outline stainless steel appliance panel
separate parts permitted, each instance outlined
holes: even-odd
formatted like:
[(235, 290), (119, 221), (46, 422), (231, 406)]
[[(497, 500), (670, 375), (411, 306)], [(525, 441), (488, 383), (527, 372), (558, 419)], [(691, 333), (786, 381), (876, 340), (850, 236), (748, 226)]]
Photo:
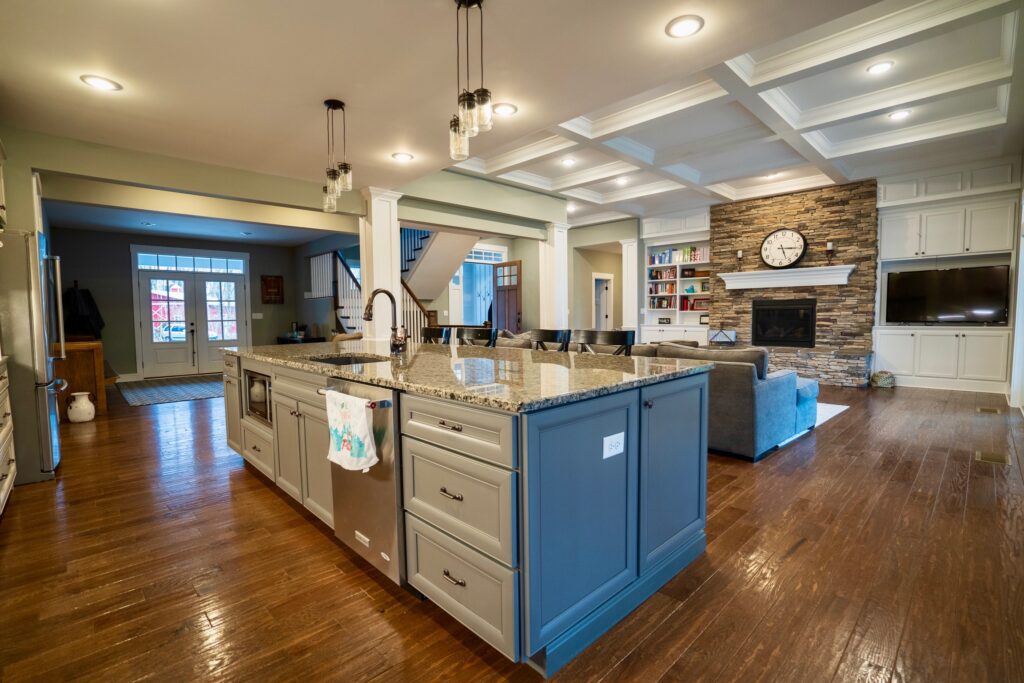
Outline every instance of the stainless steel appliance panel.
[(369, 400), (390, 401), (391, 407), (379, 407), (373, 411), (373, 426), (379, 462), (366, 472), (346, 470), (332, 463), (332, 485), (335, 533), (338, 538), (368, 562), (398, 584), (405, 584), (404, 532), (401, 514), (402, 499), (399, 455), (397, 439), (398, 403), (397, 393), (380, 387), (333, 379), (328, 383), (328, 389)]

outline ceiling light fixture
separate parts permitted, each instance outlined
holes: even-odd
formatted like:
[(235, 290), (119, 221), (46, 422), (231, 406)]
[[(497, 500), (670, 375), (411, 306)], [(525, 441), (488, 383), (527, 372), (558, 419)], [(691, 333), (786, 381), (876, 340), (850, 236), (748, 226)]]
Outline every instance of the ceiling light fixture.
[[(457, 112), (449, 123), (449, 152), (452, 159), (458, 161), (465, 160), (469, 154), (468, 138), (492, 130), (494, 110), (491, 93), (484, 85), (484, 52), (482, 0), (455, 0), (456, 9)], [(479, 36), (480, 86), (474, 90), (470, 90), (470, 11), (473, 7), (479, 11)], [(462, 79), (462, 35), (461, 18), (465, 9), (465, 88)]]
[(781, 172), (772, 172), (763, 176), (764, 179), (773, 179), (779, 177), (781, 174)]
[(616, 184), (620, 186), (624, 186), (629, 182), (628, 178), (627, 178), (623, 176), (616, 179)]
[[(324, 212), (336, 212), (336, 200), (340, 197), (341, 193), (351, 191), (353, 186), (352, 169), (351, 165), (347, 163), (347, 131), (345, 109), (345, 103), (336, 99), (329, 99), (324, 101), (327, 121), (327, 167), (325, 172), (327, 183), (324, 187), (322, 200)], [(335, 164), (335, 135), (334, 112), (339, 110), (342, 112), (343, 126), (343, 159), (341, 163)]]
[(569, 168), (573, 167), (576, 163), (575, 159), (571, 157), (564, 157), (560, 162), (563, 167)]
[(891, 120), (898, 121), (904, 120), (910, 116), (911, 111), (905, 109), (892, 112), (888, 116)]
[(513, 116), (517, 113), (518, 109), (516, 105), (509, 103), (500, 103), (493, 105), (493, 113), (498, 116), (505, 117)]
[(410, 162), (415, 158), (412, 154), (405, 152), (396, 152), (391, 155), (394, 160), (402, 163), (406, 163)]
[(666, 26), (665, 31), (668, 36), (675, 38), (689, 37), (699, 32), (704, 26), (704, 19), (696, 15), (685, 15), (672, 19)]
[(576, 209), (576, 205), (570, 202), (571, 203), (567, 203), (566, 207), (567, 213), (574, 213)]
[(80, 80), (87, 85), (95, 89), (105, 91), (119, 91), (123, 89), (122, 85), (110, 79), (100, 76), (87, 74), (80, 76)]
[(881, 75), (891, 70), (894, 65), (894, 61), (888, 60), (890, 61), (884, 61), (873, 64), (866, 69), (867, 72), (872, 75)]

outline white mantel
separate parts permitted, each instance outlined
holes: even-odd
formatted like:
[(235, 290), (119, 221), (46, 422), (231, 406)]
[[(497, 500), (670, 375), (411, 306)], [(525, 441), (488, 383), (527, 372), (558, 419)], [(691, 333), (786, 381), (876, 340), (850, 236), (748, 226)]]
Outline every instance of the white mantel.
[(763, 270), (719, 273), (718, 276), (726, 283), (726, 289), (783, 288), (829, 285), (846, 285), (850, 275), (855, 268), (856, 264), (797, 268), (774, 270)]

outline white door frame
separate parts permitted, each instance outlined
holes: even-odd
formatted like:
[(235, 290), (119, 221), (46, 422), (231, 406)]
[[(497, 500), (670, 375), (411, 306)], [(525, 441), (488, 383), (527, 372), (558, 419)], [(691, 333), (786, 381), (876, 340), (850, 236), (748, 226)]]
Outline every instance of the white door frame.
[[(448, 288), (449, 294), (449, 325), (459, 325), (463, 323), (464, 289), (464, 275), (461, 263), (456, 273), (460, 273), (456, 296), (456, 289), (450, 279)], [(500, 252), (502, 256), (500, 262), (508, 261), (508, 247), (504, 245), (481, 242), (477, 242), (472, 249)], [(467, 258), (462, 262), (483, 263), (495, 263), (488, 261), (481, 261)], [(452, 313), (456, 309), (452, 302), (458, 299), (459, 305), (457, 314)]]
[(598, 327), (596, 317), (596, 305), (597, 301), (596, 292), (596, 285), (598, 280), (605, 280), (609, 281), (608, 290), (608, 308), (607, 312), (609, 324), (608, 329), (614, 329), (614, 274), (592, 272), (592, 282), (590, 290), (591, 302), (591, 329), (605, 329)]
[[(136, 360), (136, 371), (134, 375), (120, 375), (119, 381), (131, 381), (144, 379), (142, 339), (142, 322), (143, 318), (140, 308), (138, 254), (143, 253), (234, 259), (243, 260), (242, 280), (246, 310), (246, 317), (239, 333), (239, 348), (251, 348), (251, 317), (252, 313), (250, 279), (250, 254), (246, 252), (234, 252), (215, 250), (194, 249), (177, 247), (130, 244), (133, 311), (134, 341)], [(146, 272), (175, 273), (184, 271), (166, 271), (155, 270)], [(243, 322), (240, 318), (239, 323)]]

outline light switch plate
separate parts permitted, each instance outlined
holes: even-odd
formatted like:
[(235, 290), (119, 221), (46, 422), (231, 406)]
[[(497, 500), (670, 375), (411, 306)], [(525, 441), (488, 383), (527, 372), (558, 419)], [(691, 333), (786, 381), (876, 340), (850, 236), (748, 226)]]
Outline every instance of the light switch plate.
[(624, 442), (625, 432), (620, 432), (615, 434), (603, 437), (603, 459), (607, 459), (616, 455), (623, 453), (624, 449)]

